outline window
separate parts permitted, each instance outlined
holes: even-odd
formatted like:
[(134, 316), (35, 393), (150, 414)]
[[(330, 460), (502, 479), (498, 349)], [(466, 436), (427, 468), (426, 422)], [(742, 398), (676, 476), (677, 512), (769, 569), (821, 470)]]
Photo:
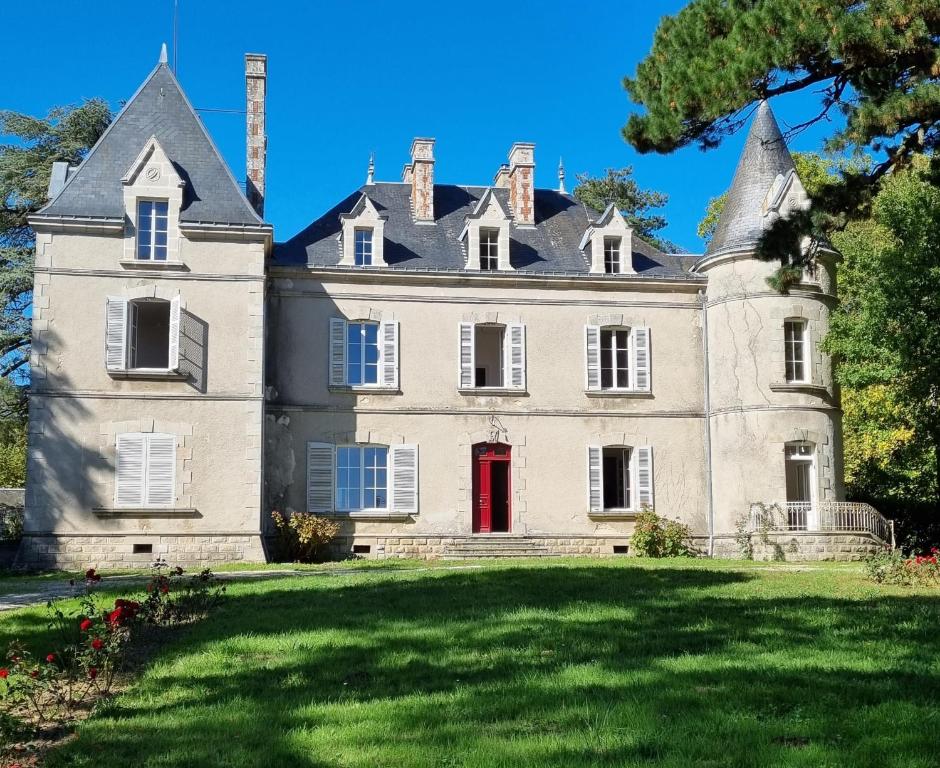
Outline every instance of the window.
[(603, 451), (603, 504), (605, 509), (631, 509), (631, 448), (605, 447)]
[(505, 328), (501, 326), (489, 326), (481, 325), (476, 328), (474, 350), (476, 374), (475, 385), (479, 387), (502, 387), (504, 383), (504, 342)]
[(121, 297), (108, 297), (106, 308), (105, 352), (107, 370), (116, 372), (139, 371), (154, 373), (169, 373), (179, 368), (179, 348), (181, 305), (180, 296), (168, 300), (150, 298), (131, 300)]
[(785, 447), (785, 473), (787, 512), (787, 524), (790, 529), (804, 530), (817, 527), (817, 514), (814, 508), (815, 495), (815, 447), (811, 442), (788, 443)]
[(336, 449), (336, 509), (342, 511), (352, 511), (366, 509), (385, 509), (387, 505), (387, 478), (388, 448), (383, 446), (347, 447), (343, 446)]
[(601, 332), (601, 389), (626, 389), (630, 388), (629, 365), (630, 350), (629, 343), (630, 333), (628, 329), (613, 329), (603, 328)]
[(799, 319), (785, 320), (784, 326), (785, 336), (785, 373), (787, 382), (797, 383), (809, 381), (809, 366), (808, 361), (807, 324), (805, 320)]
[(172, 507), (175, 499), (176, 437), (170, 434), (152, 433), (126, 433), (117, 435), (116, 450), (116, 461), (115, 506), (126, 508), (163, 508)]
[(604, 237), (604, 272), (610, 274), (617, 274), (621, 272), (621, 238), (617, 237)]
[(371, 266), (373, 263), (373, 233), (372, 229), (355, 229), (354, 260), (356, 266)]
[(481, 228), (479, 232), (480, 252), (480, 269), (487, 271), (498, 270), (498, 246), (499, 230), (490, 228)]
[(380, 387), (397, 390), (399, 382), (398, 357), (398, 332), (399, 324), (395, 321), (348, 321), (343, 318), (331, 318), (329, 344), (330, 355), (329, 382), (330, 387)]
[(137, 259), (163, 261), (167, 260), (167, 240), (168, 200), (139, 200), (137, 210)]
[(347, 368), (346, 383), (351, 386), (359, 385), (378, 384), (379, 353), (378, 336), (379, 323), (363, 322), (351, 322), (347, 324), (346, 345), (346, 364)]
[(525, 325), (515, 323), (502, 325), (468, 323), (459, 324), (459, 355), (458, 388), (462, 390), (480, 388), (524, 390), (526, 385)]

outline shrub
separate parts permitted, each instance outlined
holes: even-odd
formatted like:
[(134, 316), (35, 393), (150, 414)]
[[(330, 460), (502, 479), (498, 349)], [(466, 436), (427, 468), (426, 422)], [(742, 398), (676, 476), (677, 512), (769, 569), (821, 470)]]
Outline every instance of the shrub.
[(18, 541), (22, 538), (23, 524), (23, 512), (21, 508), (0, 504), (0, 541)]
[(677, 521), (659, 517), (652, 509), (646, 508), (637, 516), (631, 540), (631, 548), (637, 556), (658, 558), (663, 557), (683, 557), (691, 554), (688, 542), (691, 532), (688, 526)]
[(868, 578), (877, 583), (910, 586), (940, 586), (940, 549), (933, 547), (929, 554), (905, 556), (900, 549), (892, 550), (888, 548), (871, 555), (864, 561)]
[(323, 562), (329, 559), (329, 546), (341, 529), (337, 521), (307, 513), (295, 512), (288, 517), (275, 510), (272, 515), (277, 534), (276, 546), (279, 560), (295, 562)]

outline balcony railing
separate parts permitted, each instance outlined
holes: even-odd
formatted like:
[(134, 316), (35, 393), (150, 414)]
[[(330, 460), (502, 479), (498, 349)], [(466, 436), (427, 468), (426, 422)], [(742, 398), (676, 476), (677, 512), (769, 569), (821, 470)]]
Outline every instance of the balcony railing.
[(837, 532), (867, 532), (894, 546), (892, 523), (873, 507), (867, 503), (822, 501), (824, 502), (778, 502), (770, 504), (752, 504), (750, 512), (750, 530), (765, 529), (769, 530)]

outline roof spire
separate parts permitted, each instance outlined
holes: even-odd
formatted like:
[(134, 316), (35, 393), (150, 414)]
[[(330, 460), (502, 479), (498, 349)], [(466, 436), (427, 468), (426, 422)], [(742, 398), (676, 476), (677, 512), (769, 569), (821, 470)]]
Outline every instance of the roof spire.
[(565, 183), (565, 171), (563, 163), (563, 159), (560, 157), (559, 159), (558, 172), (559, 185), (558, 192), (562, 194), (566, 194)]
[(367, 174), (366, 185), (374, 185), (374, 172), (375, 168), (374, 163), (374, 151), (370, 153)]
[(162, 65), (166, 65), (168, 61), (167, 47), (165, 41), (161, 46), (160, 56), (159, 57), (158, 64)]

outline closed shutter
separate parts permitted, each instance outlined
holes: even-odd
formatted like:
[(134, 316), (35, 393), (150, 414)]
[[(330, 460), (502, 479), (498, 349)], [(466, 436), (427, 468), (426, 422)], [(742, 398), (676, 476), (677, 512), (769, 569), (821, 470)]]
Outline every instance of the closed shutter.
[(396, 445), (389, 448), (389, 454), (391, 462), (392, 491), (390, 495), (392, 502), (392, 510), (415, 514), (418, 510), (418, 445)]
[(330, 359), (329, 366), (329, 386), (343, 386), (346, 381), (345, 360), (347, 324), (345, 319), (339, 318), (331, 318), (330, 322), (329, 355)]
[(588, 446), (588, 476), (587, 480), (588, 490), (588, 504), (590, 512), (600, 512), (603, 508), (603, 475), (602, 448), (599, 446)]
[(600, 352), (600, 326), (588, 325), (585, 328), (586, 370), (586, 390), (599, 390), (601, 387), (601, 375), (600, 371), (601, 367)]
[(650, 391), (650, 333), (648, 327), (635, 327), (632, 331), (632, 346), (634, 354), (634, 363), (633, 367), (634, 375), (633, 389), (640, 391)]
[(177, 370), (179, 366), (180, 338), (180, 327), (181, 301), (179, 296), (175, 296), (170, 303), (169, 336), (169, 343), (168, 366), (168, 370)]
[(144, 502), (146, 436), (142, 434), (122, 434), (117, 436), (116, 446), (115, 507), (142, 507)]
[(459, 370), (458, 387), (462, 389), (474, 388), (475, 383), (475, 364), (474, 337), (475, 329), (473, 323), (459, 323)]
[(652, 509), (654, 505), (653, 486), (653, 471), (652, 448), (648, 446), (641, 446), (634, 449), (634, 459), (637, 496), (637, 508), (641, 509), (645, 507)]
[(175, 458), (176, 436), (167, 434), (151, 434), (147, 436), (146, 507), (172, 507), (175, 499)]
[(382, 323), (380, 328), (381, 344), (381, 385), (387, 387), (398, 388), (399, 384), (399, 324), (395, 321)]
[(108, 370), (120, 371), (126, 369), (127, 354), (126, 349), (128, 318), (127, 319), (128, 304), (127, 299), (120, 297), (108, 297), (106, 307), (106, 325), (105, 344), (106, 366)]
[(334, 501), (333, 502), (335, 446), (327, 443), (309, 442), (307, 446), (307, 511), (313, 513), (329, 513), (333, 511)]
[(509, 337), (508, 351), (509, 363), (508, 367), (509, 373), (509, 386), (514, 389), (526, 389), (526, 345), (525, 326), (521, 324), (511, 324), (506, 327)]

